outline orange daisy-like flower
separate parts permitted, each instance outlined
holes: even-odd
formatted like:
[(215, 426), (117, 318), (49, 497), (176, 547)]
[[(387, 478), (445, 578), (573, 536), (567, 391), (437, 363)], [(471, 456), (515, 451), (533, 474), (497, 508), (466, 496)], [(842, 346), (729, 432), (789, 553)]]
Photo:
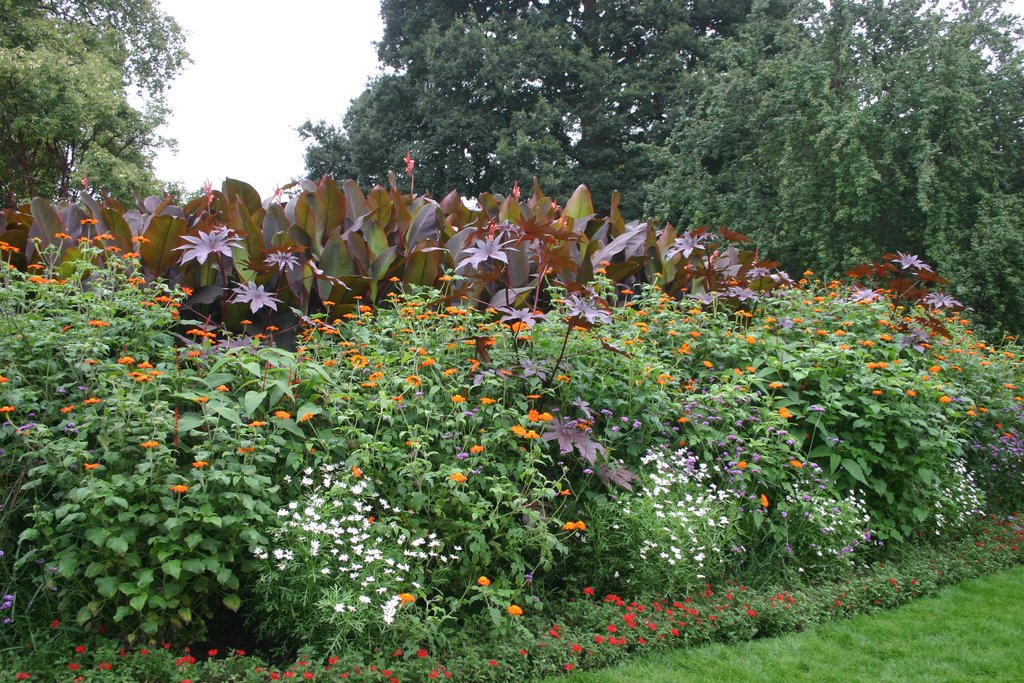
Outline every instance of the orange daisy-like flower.
[(482, 587), (488, 587), (491, 583), (490, 579), (485, 576), (480, 576), (477, 580), (477, 584)]
[(765, 508), (769, 507), (769, 500), (765, 494), (761, 494), (760, 497), (760, 502), (761, 506)]
[(140, 447), (148, 449), (154, 448), (159, 446), (159, 442), (153, 440), (140, 443)]
[(512, 616), (519, 616), (523, 615), (523, 610), (520, 606), (513, 604), (508, 607), (507, 610), (508, 614)]
[(15, 411), (16, 410), (14, 406), (6, 405), (1, 407), (0, 408), (0, 413), (10, 413)]
[(99, 328), (108, 327), (110, 326), (110, 323), (100, 320), (89, 320), (88, 325)]
[(82, 405), (93, 405), (102, 402), (102, 399), (95, 397), (91, 397), (84, 400)]
[(101, 467), (101, 463), (85, 463), (84, 465), (84, 469), (87, 470), (92, 470), (97, 469)]
[(420, 367), (429, 367), (433, 365), (437, 362), (435, 359), (431, 358), (427, 358), (420, 363)]
[(478, 444), (470, 447), (470, 453), (475, 454), (479, 454), (485, 450), (484, 446)]
[(769, 388), (772, 389), (779, 389), (785, 386), (783, 382), (778, 381), (774, 381), (769, 384)]
[(7, 377), (0, 375), (0, 384), (8, 382), (9, 380)]
[(286, 411), (278, 410), (273, 413), (273, 416), (283, 420), (291, 418), (291, 414)]
[(784, 419), (789, 419), (795, 416), (785, 407), (783, 407), (778, 410), (778, 414)]
[(745, 461), (741, 461), (736, 465), (737, 469), (743, 470), (747, 468), (749, 464)]
[(306, 422), (310, 420), (314, 417), (314, 413), (310, 412), (304, 414), (298, 419), (298, 423), (302, 423)]
[(452, 402), (457, 403), (463, 403), (467, 400), (462, 395), (458, 394), (455, 395), (451, 397)]
[(136, 359), (130, 356), (124, 356), (118, 359), (117, 363), (123, 365), (129, 365), (135, 363)]
[(225, 385), (220, 385), (214, 389), (215, 391), (220, 392), (228, 392), (231, 390)]
[(953, 402), (953, 399), (947, 395), (944, 395), (939, 398), (940, 403), (947, 404)]
[(411, 385), (418, 388), (422, 386), (422, 381), (419, 377), (414, 375), (411, 375), (406, 378), (406, 382)]
[(462, 472), (456, 472), (449, 475), (449, 480), (458, 483), (464, 483), (469, 479)]
[(189, 489), (189, 486), (181, 484), (175, 485), (169, 487), (172, 492), (182, 494), (186, 493)]
[(363, 474), (362, 470), (358, 467), (354, 465), (351, 469), (353, 476), (357, 478), (362, 478)]
[(267, 423), (263, 421), (256, 420), (247, 424), (247, 426), (252, 427), (262, 427), (266, 425)]
[(74, 405), (70, 405), (61, 408), (60, 411), (62, 414), (66, 414), (74, 410), (75, 406)]
[(408, 593), (401, 593), (397, 596), (402, 604), (407, 604), (415, 602), (415, 595)]
[(206, 467), (210, 464), (206, 461), (196, 461), (192, 463), (192, 467), (197, 469), (201, 469)]
[(790, 465), (796, 468), (803, 468), (805, 464), (800, 461), (795, 459), (791, 459), (789, 462)]
[(192, 400), (197, 403), (202, 404), (206, 404), (209, 400), (209, 398), (205, 396), (197, 396), (199, 397), (194, 397)]

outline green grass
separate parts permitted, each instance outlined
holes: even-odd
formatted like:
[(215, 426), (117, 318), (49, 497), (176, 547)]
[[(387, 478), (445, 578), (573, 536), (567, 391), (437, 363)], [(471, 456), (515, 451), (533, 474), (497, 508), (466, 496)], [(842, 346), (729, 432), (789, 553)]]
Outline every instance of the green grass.
[(928, 681), (1024, 681), (1024, 665), (1019, 656), (1024, 637), (1024, 568), (1017, 569), (944, 589), (933, 597), (921, 599), (898, 609), (874, 615), (864, 615), (818, 627), (805, 633), (728, 645), (716, 645), (643, 657), (628, 665), (545, 680), (549, 683), (675, 682), (694, 681), (764, 682), (779, 681)]

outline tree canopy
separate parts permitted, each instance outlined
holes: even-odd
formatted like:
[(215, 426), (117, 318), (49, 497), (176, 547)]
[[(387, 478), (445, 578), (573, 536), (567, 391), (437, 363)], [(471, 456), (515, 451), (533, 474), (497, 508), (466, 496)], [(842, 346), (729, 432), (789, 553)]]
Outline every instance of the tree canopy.
[[(588, 183), (597, 198), (607, 201), (613, 189), (638, 186), (647, 171), (628, 146), (662, 141), (670, 129), (670, 113), (690, 98), (693, 85), (685, 75), (709, 58), (714, 42), (734, 33), (751, 8), (749, 0), (700, 0), (685, 3), (668, 0), (514, 0), (496, 1), (474, 0), (383, 0), (384, 35), (377, 49), (386, 72), (376, 78), (345, 114), (343, 127), (308, 120), (300, 130), (310, 141), (306, 162), (310, 174), (357, 178), (363, 185), (381, 182), (409, 150), (416, 159), (416, 187), (441, 196), (456, 188), (465, 194), (509, 190), (514, 182), (527, 183), (535, 176), (552, 196), (567, 196), (578, 183)], [(626, 202), (639, 197), (627, 193)]]
[(0, 117), (0, 204), (9, 205), (33, 196), (64, 197), (72, 193), (74, 181), (88, 177), (93, 185), (122, 196), (156, 187), (151, 164), (154, 149), (165, 142), (155, 132), (167, 115), (164, 99), (165, 88), (187, 59), (181, 27), (150, 0), (124, 2), (117, 0), (0, 0)]
[(950, 7), (920, 0), (835, 0), (829, 4), (803, 1), (791, 15), (780, 20), (756, 8), (740, 33), (720, 46), (725, 68), (706, 74), (706, 86), (692, 106), (679, 116), (667, 143), (646, 150), (652, 173), (647, 206), (649, 213), (686, 225), (722, 224), (747, 233), (788, 267), (810, 267), (824, 274), (838, 274), (855, 263), (897, 250), (919, 254), (934, 264), (953, 282), (956, 295), (974, 307), (986, 322), (1024, 330), (1024, 317), (1018, 304), (1024, 293), (1024, 215), (1019, 210), (1024, 199), (1024, 81), (1019, 20), (1002, 13), (996, 0), (968, 0)]

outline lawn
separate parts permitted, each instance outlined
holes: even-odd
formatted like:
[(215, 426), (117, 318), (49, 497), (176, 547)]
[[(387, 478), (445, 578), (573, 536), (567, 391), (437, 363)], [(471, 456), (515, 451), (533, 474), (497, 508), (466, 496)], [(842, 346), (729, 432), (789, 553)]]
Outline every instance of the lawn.
[(860, 616), (819, 627), (807, 632), (752, 642), (710, 646), (645, 657), (630, 664), (592, 672), (581, 672), (570, 676), (545, 679), (545, 683), (605, 683), (624, 681), (772, 681), (795, 680), (822, 681), (906, 681), (1023, 680), (1019, 649), (1024, 637), (1024, 592), (1020, 588), (1024, 578), (1024, 567), (948, 587), (936, 595), (881, 614)]

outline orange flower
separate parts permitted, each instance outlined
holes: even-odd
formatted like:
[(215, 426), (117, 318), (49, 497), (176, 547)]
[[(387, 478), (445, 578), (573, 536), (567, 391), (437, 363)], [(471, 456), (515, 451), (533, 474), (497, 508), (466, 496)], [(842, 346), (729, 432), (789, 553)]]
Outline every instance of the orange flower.
[(304, 414), (298, 419), (298, 423), (302, 423), (306, 422), (310, 420), (314, 417), (314, 413), (310, 412)]
[(497, 402), (494, 398), (484, 397), (480, 399), (481, 404), (486, 405), (491, 405)]
[(266, 422), (256, 420), (247, 424), (247, 426), (252, 427), (262, 427), (266, 425)]
[(402, 604), (407, 604), (415, 602), (416, 599), (414, 595), (409, 593), (401, 593), (397, 596)]
[(274, 417), (284, 420), (291, 418), (291, 414), (286, 411), (278, 410), (273, 413)]
[(199, 396), (192, 399), (195, 402), (200, 404), (204, 404), (209, 401), (209, 398), (205, 396)]
[(482, 587), (486, 587), (490, 585), (491, 581), (485, 576), (480, 576), (477, 580), (477, 584)]
[(765, 494), (761, 494), (760, 497), (760, 502), (761, 506), (765, 508), (769, 507), (769, 500)]
[(736, 465), (737, 469), (743, 470), (747, 468), (749, 464), (745, 461), (741, 461)]
[(362, 478), (363, 474), (362, 470), (357, 466), (353, 466), (351, 469), (353, 476), (357, 478)]
[(0, 384), (8, 382), (9, 380), (7, 377), (0, 375)]
[(135, 363), (136, 359), (130, 356), (124, 356), (118, 359), (117, 363), (123, 365), (127, 365)]
[(778, 381), (774, 381), (769, 384), (769, 388), (772, 389), (778, 389), (783, 387), (785, 383)]
[(455, 472), (450, 475), (449, 478), (452, 481), (458, 483), (464, 483), (469, 479), (463, 473), (459, 472)]
[(100, 320), (89, 320), (88, 325), (99, 328), (105, 327), (109, 327), (110, 323)]
[(781, 407), (783, 408), (778, 409), (778, 414), (784, 419), (789, 419), (795, 416), (785, 407)]
[(917, 396), (917, 392), (915, 390), (909, 389), (906, 392), (907, 395), (911, 397), (915, 397)]
[(201, 469), (208, 466), (210, 464), (206, 461), (196, 461), (192, 463), (192, 467), (197, 469)]
[(457, 403), (463, 403), (467, 400), (464, 397), (459, 394), (455, 395), (451, 397), (452, 402)]
[(523, 427), (519, 425), (513, 425), (510, 429), (515, 435), (522, 437), (527, 433), (527, 430)]
[(15, 407), (9, 405), (5, 405), (5, 406), (0, 407), (0, 413), (8, 413), (13, 412), (15, 411)]
[(215, 391), (220, 392), (228, 392), (231, 390), (225, 385), (220, 385), (214, 389)]
[(60, 411), (62, 414), (66, 414), (74, 410), (75, 406), (74, 405), (70, 405), (61, 408)]
[(513, 604), (508, 607), (507, 610), (508, 614), (512, 616), (521, 616), (523, 613), (523, 609), (517, 605)]
[(574, 531), (576, 530), (576, 526), (575, 522), (569, 522), (565, 523), (561, 528), (565, 531)]
[(169, 487), (171, 491), (177, 493), (181, 494), (186, 493), (190, 488), (186, 485), (180, 484)]
[(953, 402), (953, 399), (947, 395), (944, 395), (939, 398), (940, 403), (947, 404)]
[(84, 469), (87, 470), (92, 470), (97, 469), (101, 467), (101, 463), (85, 463), (84, 465)]
[(435, 359), (431, 358), (427, 358), (420, 363), (420, 367), (429, 367), (433, 365), (437, 362)]
[(470, 453), (475, 454), (476, 454), (480, 453), (484, 451), (484, 446), (478, 444), (470, 447)]
[(422, 381), (419, 377), (414, 375), (411, 375), (406, 378), (406, 382), (413, 386), (417, 388), (422, 386)]
[(102, 402), (102, 399), (94, 397), (89, 398), (84, 400), (82, 405), (93, 405)]
[(140, 443), (140, 447), (148, 449), (158, 447), (160, 443), (154, 440), (144, 442)]
[(885, 392), (883, 390), (877, 389), (876, 390), (872, 390), (872, 395), (881, 395)]
[(804, 464), (800, 461), (795, 459), (791, 459), (789, 462), (790, 465), (796, 468), (803, 468)]

